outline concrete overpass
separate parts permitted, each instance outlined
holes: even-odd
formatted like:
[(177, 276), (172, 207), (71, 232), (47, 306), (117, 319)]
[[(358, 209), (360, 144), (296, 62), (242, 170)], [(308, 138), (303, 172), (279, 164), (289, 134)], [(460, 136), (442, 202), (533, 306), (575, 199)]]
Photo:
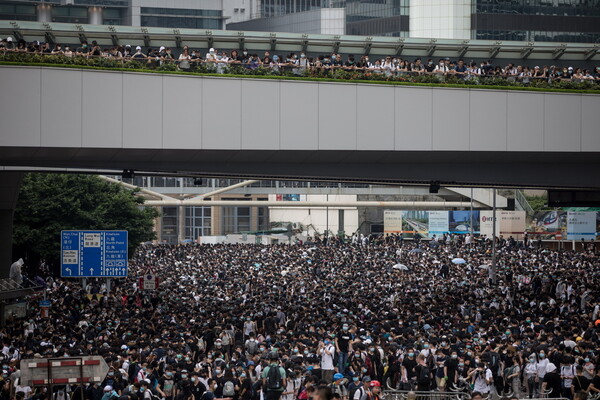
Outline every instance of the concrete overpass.
[(229, 175), (270, 178), (359, 180), (373, 182), (404, 182), (427, 183), (434, 181), (453, 186), (600, 187), (600, 95), (586, 94), (396, 86), (389, 85), (184, 76), (40, 67), (18, 67), (0, 66), (0, 105), (3, 116), (0, 120), (0, 166), (121, 169), (214, 175)]
[[(600, 188), (600, 95), (585, 94), (398, 86), (389, 85), (187, 76), (39, 67), (0, 66), (0, 111), (0, 167), (128, 169), (139, 171), (278, 179), (327, 179), (390, 183), (439, 183), (443, 186), (495, 186)], [(20, 174), (14, 174), (4, 193), (7, 199), (15, 197)], [(0, 215), (9, 236), (10, 210)], [(15, 202), (6, 201), (2, 209), (11, 210)]]

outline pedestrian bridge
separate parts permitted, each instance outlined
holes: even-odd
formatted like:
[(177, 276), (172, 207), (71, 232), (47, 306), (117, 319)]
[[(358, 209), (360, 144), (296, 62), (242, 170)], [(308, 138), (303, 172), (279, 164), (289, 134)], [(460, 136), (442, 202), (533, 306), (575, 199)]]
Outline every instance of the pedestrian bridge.
[(0, 167), (61, 168), (148, 171), (267, 178), (358, 180), (376, 182), (411, 182), (491, 186), (600, 187), (600, 95), (592, 94), (473, 89), (251, 78), (234, 78), (23, 66), (0, 66)]

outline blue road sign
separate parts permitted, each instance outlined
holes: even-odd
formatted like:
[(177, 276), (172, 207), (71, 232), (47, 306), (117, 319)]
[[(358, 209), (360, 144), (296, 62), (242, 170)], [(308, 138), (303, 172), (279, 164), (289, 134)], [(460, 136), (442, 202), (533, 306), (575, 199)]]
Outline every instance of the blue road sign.
[(49, 300), (43, 300), (39, 302), (39, 307), (50, 307), (51, 305), (51, 301)]
[(105, 277), (126, 277), (128, 272), (128, 231), (61, 231), (61, 276), (66, 278)]

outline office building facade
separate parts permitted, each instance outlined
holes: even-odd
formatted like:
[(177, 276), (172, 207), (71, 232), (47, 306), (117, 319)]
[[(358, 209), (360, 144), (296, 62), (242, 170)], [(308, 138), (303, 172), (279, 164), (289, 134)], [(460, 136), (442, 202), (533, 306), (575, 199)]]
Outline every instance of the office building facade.
[(5, 20), (72, 23), (77, 24), (115, 25), (202, 29), (224, 29), (224, 21), (222, 0), (205, 0), (201, 1), (187, 0), (41, 0), (0, 0), (0, 19)]

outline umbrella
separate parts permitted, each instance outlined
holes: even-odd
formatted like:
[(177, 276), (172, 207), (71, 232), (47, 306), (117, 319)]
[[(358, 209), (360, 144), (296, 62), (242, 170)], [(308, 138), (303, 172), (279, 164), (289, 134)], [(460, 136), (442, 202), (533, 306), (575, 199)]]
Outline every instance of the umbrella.
[(457, 264), (464, 264), (467, 262), (462, 258), (454, 258), (453, 260), (452, 258), (452, 263)]
[(484, 264), (482, 265), (480, 265), (479, 268), (482, 269), (489, 269), (489, 266)]
[(393, 269), (400, 270), (402, 270), (407, 271), (408, 269), (409, 268), (405, 265), (401, 264), (397, 264), (393, 266)]
[(408, 252), (411, 253), (421, 253), (424, 251), (418, 248), (415, 249), (413, 249)]

